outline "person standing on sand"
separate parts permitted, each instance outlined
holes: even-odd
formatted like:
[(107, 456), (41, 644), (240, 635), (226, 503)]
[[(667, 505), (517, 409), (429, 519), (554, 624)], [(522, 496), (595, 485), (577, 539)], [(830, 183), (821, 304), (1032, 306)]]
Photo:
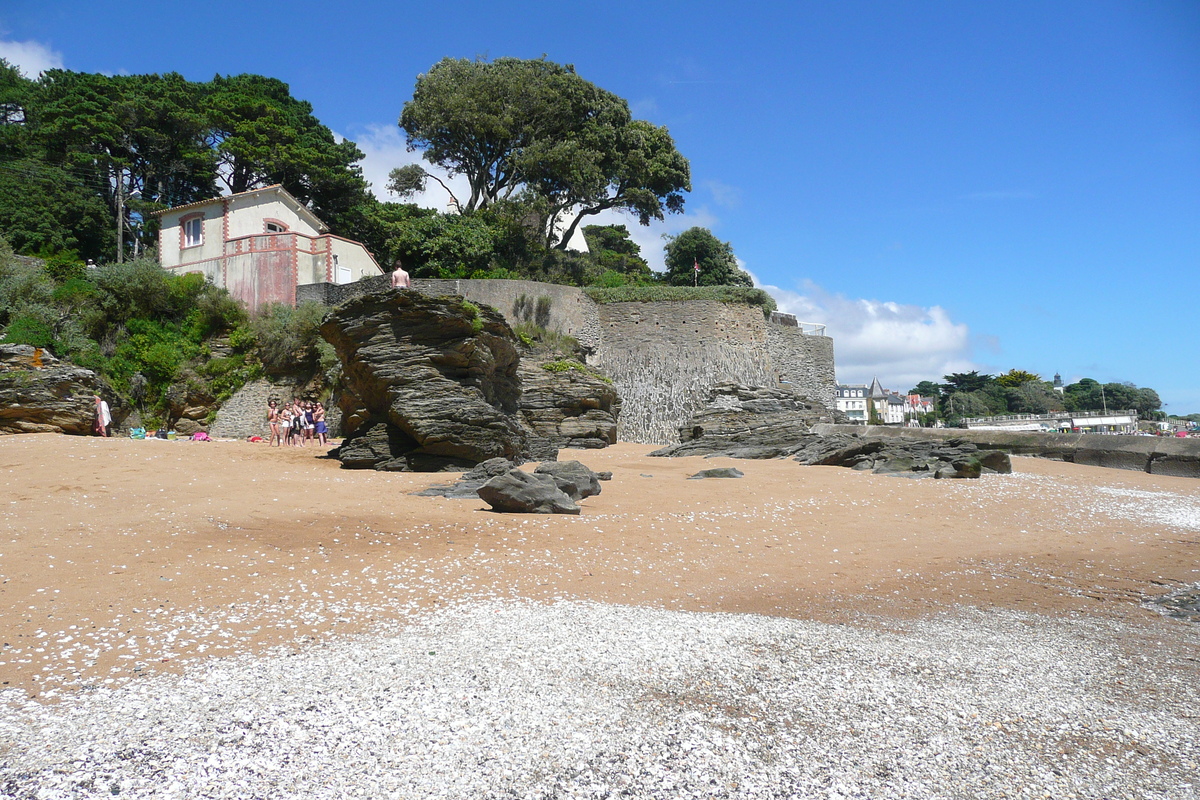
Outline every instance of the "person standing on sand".
[(281, 432), (280, 444), (281, 448), (285, 442), (289, 447), (292, 443), (291, 438), (291, 422), (292, 422), (290, 409), (285, 405), (279, 413), (279, 420), (278, 424)]
[(269, 401), (267, 414), (270, 430), (269, 446), (282, 446), (282, 440), (280, 434), (280, 427), (279, 422), (280, 416), (276, 401), (273, 399)]
[(304, 408), (305, 430), (305, 437), (306, 441), (310, 442), (314, 439), (315, 422), (313, 405), (311, 401), (304, 401)]
[(296, 446), (305, 447), (305, 419), (303, 407), (299, 398), (294, 398), (292, 409), (293, 429), (293, 439)]
[(326, 412), (322, 403), (318, 401), (315, 406), (313, 413), (316, 434), (321, 445), (324, 446), (328, 444), (328, 439), (327, 435), (328, 431), (327, 425), (325, 419)]
[(391, 284), (392, 288), (406, 290), (411, 288), (411, 280), (409, 275), (403, 268), (399, 259), (394, 262), (391, 278)]
[(98, 395), (94, 395), (96, 417), (94, 426), (94, 430), (102, 437), (109, 437), (108, 427), (111, 423), (112, 419), (109, 405)]

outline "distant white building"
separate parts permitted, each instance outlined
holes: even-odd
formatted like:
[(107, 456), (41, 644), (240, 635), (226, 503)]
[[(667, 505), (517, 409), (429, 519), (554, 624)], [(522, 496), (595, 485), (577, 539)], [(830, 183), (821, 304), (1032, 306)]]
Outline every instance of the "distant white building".
[(867, 400), (867, 387), (863, 385), (847, 385), (837, 384), (835, 390), (835, 407), (849, 418), (853, 424), (866, 424), (868, 420)]
[(919, 410), (931, 410), (932, 402), (916, 395), (910, 396), (900, 394), (883, 388), (876, 377), (869, 386), (860, 384), (837, 384), (835, 392), (835, 403), (837, 410), (841, 411), (855, 424), (867, 424), (874, 419), (877, 424), (894, 425), (902, 425)]
[(159, 236), (159, 260), (162, 267), (176, 274), (200, 273), (254, 310), (267, 303), (296, 304), (296, 286), (319, 283), (346, 284), (384, 271), (361, 243), (330, 234), (326, 225), (279, 184), (238, 194), (204, 200), (158, 212), (162, 224)]

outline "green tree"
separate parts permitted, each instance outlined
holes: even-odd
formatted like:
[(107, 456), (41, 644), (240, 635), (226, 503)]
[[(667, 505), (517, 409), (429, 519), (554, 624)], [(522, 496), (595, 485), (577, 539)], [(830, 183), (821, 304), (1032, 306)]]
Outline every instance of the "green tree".
[(1014, 368), (996, 378), (996, 382), (1006, 388), (1014, 388), (1028, 382), (1041, 380), (1040, 375), (1023, 370), (1019, 370)]
[(946, 401), (947, 417), (980, 417), (992, 415), (993, 411), (986, 398), (977, 392), (954, 391), (949, 394)]
[(980, 374), (976, 369), (968, 373), (953, 373), (942, 377), (945, 384), (945, 389), (948, 393), (963, 392), (974, 392), (982, 389), (995, 380), (994, 376), (987, 374)]
[[(749, 275), (737, 266), (737, 262), (731, 243), (719, 241), (707, 228), (693, 227), (668, 240), (665, 249), (666, 282), (672, 285), (693, 285), (694, 280), (701, 286), (717, 285), (752, 286), (753, 282)], [(698, 275), (695, 270), (697, 263), (699, 267)]]
[(592, 258), (600, 269), (615, 272), (633, 281), (647, 281), (651, 279), (652, 272), (648, 264), (640, 254), (640, 246), (630, 238), (626, 225), (588, 225), (582, 229)]
[(399, 258), (414, 277), (466, 278), (491, 267), (499, 233), (483, 215), (434, 214), (411, 217), (395, 227), (388, 244), (389, 253)]
[(278, 183), (322, 217), (333, 218), (364, 200), (367, 186), (358, 163), (363, 157), (354, 142), (336, 140), (331, 130), (315, 118), (311, 104), (292, 97), (288, 85), (276, 79), (255, 75), (244, 74), (225, 77), (218, 75), (208, 84), (204, 97), (207, 113), (206, 141), (216, 155), (218, 176), (231, 192), (238, 193)]
[[(577, 76), (573, 68), (548, 61), (502, 58), (492, 61), (445, 58), (418, 78), (413, 97), (403, 108), (399, 121), (411, 150), (423, 150), (424, 159), (454, 175), (466, 176), (471, 195), (453, 200), (466, 214), (518, 196), (522, 191), (538, 197), (539, 227), (547, 245), (564, 249), (581, 220), (609, 208), (629, 210), (644, 224), (684, 208), (682, 192), (691, 190), (688, 162), (678, 153), (666, 129), (632, 119), (626, 101)], [(393, 173), (392, 189), (406, 194), (423, 188), (428, 174), (411, 167)]]
[(1065, 410), (1063, 399), (1052, 387), (1049, 383), (1038, 380), (1028, 380), (1006, 390), (1006, 395), (1008, 399), (1008, 410), (1013, 413), (1043, 414)]
[(909, 394), (916, 394), (925, 397), (939, 398), (942, 392), (942, 385), (926, 380), (918, 383), (916, 386), (909, 390)]

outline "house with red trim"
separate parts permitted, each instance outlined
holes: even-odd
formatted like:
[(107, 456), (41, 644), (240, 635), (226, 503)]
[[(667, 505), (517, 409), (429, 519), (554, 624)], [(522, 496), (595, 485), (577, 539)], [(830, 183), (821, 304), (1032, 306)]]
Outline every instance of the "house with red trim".
[(161, 266), (175, 274), (200, 273), (254, 310), (268, 303), (296, 304), (298, 286), (323, 283), (344, 284), (384, 273), (377, 262), (361, 243), (330, 234), (326, 225), (281, 186), (275, 185), (255, 190), (196, 202), (158, 212), (161, 222), (159, 237), (159, 258)]

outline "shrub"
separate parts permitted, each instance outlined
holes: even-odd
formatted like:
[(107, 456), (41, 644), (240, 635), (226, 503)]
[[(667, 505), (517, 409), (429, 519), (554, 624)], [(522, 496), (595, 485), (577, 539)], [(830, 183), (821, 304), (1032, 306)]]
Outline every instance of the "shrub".
[(562, 373), (570, 371), (577, 371), (591, 376), (611, 385), (612, 380), (608, 377), (583, 363), (572, 359), (559, 359), (542, 363), (541, 368), (549, 372), (556, 373)]
[(30, 345), (35, 347), (56, 350), (56, 340), (52, 327), (44, 321), (33, 316), (23, 316), (15, 319), (7, 327), (4, 338), (4, 343)]
[(569, 335), (549, 330), (530, 321), (525, 321), (513, 326), (514, 333), (524, 344), (532, 349), (557, 353), (565, 355), (575, 355), (581, 353), (581, 348), (577, 339)]
[(254, 331), (255, 351), (267, 373), (277, 374), (296, 371), (298, 367), (315, 367), (317, 359), (316, 343), (320, 339), (319, 326), (328, 310), (326, 306), (313, 302), (306, 302), (295, 308), (281, 304), (272, 304), (265, 307), (249, 321), (249, 327)]

